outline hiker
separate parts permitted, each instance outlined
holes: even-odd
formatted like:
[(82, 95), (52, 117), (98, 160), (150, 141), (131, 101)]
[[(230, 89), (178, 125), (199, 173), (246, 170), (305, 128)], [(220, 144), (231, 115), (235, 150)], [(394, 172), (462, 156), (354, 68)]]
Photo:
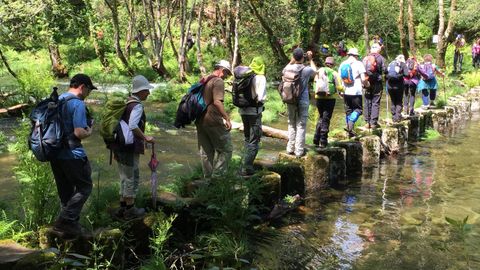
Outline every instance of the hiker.
[[(325, 148), (328, 144), (328, 138), (329, 128), (336, 101), (334, 94), (338, 91), (343, 91), (343, 86), (338, 73), (333, 68), (335, 64), (333, 57), (327, 57), (325, 60), (325, 67), (318, 69), (312, 60), (311, 65), (316, 72), (315, 83), (316, 81), (315, 94), (316, 104), (319, 114), (319, 118), (317, 122), (313, 143), (318, 148)], [(323, 84), (328, 92), (321, 90)]]
[(472, 63), (474, 68), (480, 68), (480, 38), (478, 39), (477, 39), (472, 47)]
[(195, 121), (197, 132), (198, 145), (204, 178), (209, 179), (209, 178), (218, 176), (226, 172), (232, 155), (232, 146), (230, 132), (232, 125), (229, 117), (224, 108), (224, 96), (225, 90), (224, 79), (232, 75), (229, 62), (225, 60), (221, 60), (214, 65), (214, 70), (211, 74), (212, 78), (207, 83), (204, 89), (203, 96), (206, 104), (210, 104), (206, 109), (206, 111), (200, 118)]
[(240, 174), (243, 176), (249, 176), (254, 174), (254, 170), (253, 163), (257, 155), (259, 149), (259, 145), (262, 133), (262, 113), (264, 110), (264, 104), (266, 97), (266, 88), (265, 65), (263, 57), (254, 57), (249, 67), (253, 72), (255, 74), (250, 84), (251, 97), (253, 98), (254, 104), (249, 104), (248, 107), (239, 107), (239, 113), (241, 116), (244, 127), (244, 152), (242, 168)]
[(417, 85), (419, 81), (418, 67), (418, 63), (414, 55), (406, 60), (407, 71), (408, 69), (408, 75), (404, 79), (404, 104), (403, 111), (410, 116), (415, 116), (414, 108), (415, 102), (415, 97), (417, 90)]
[(90, 77), (84, 74), (77, 74), (71, 78), (68, 91), (60, 95), (60, 100), (75, 96), (66, 102), (64, 111), (66, 115), (62, 115), (65, 134), (68, 134), (65, 144), (56, 157), (50, 162), (61, 204), (60, 214), (54, 223), (54, 230), (64, 234), (65, 237), (75, 237), (82, 233), (82, 228), (79, 223), (80, 213), (92, 190), (91, 167), (86, 153), (81, 142), (92, 134), (92, 127), (93, 121), (88, 116), (88, 111), (83, 100), (96, 88), (92, 83)]
[(392, 103), (391, 110), (393, 122), (397, 123), (402, 120), (402, 112), (404, 89), (404, 77), (408, 77), (408, 69), (405, 63), (405, 59), (404, 55), (398, 55), (395, 60), (390, 63), (388, 67), (387, 80), (387, 87)]
[(382, 75), (387, 73), (386, 59), (381, 55), (380, 56), (381, 46), (375, 42), (371, 47), (371, 52), (368, 56), (363, 59), (368, 80), (368, 87), (365, 88), (364, 98), (365, 103), (364, 118), (366, 122), (366, 128), (381, 128), (378, 122), (380, 111), (380, 107), (383, 90)]
[(342, 80), (342, 83), (345, 90), (343, 99), (344, 99), (346, 118), (346, 128), (349, 138), (355, 137), (354, 126), (360, 115), (362, 115), (362, 86), (368, 84), (365, 73), (366, 73), (365, 68), (362, 62), (358, 60), (359, 56), (358, 49), (354, 48), (350, 48), (347, 53), (348, 57), (340, 66), (338, 72)]
[(454, 44), (455, 48), (454, 55), (453, 72), (461, 72), (462, 68), (463, 58), (463, 51), (465, 44), (465, 40), (463, 35), (462, 34), (458, 34), (455, 40)]
[(430, 106), (434, 107), (435, 105), (436, 92), (438, 88), (438, 84), (436, 78), (436, 74), (437, 74), (443, 77), (445, 76), (433, 62), (433, 56), (430, 54), (426, 54), (423, 58), (424, 62), (419, 65), (418, 71), (421, 76), (420, 80), (417, 87), (417, 92), (422, 92), (423, 109), (428, 109)]
[(121, 118), (128, 125), (128, 129), (133, 133), (133, 144), (127, 145), (113, 144), (111, 148), (118, 165), (120, 181), (120, 206), (115, 213), (118, 218), (122, 218), (126, 220), (130, 220), (135, 218), (142, 217), (145, 213), (145, 209), (135, 207), (135, 199), (138, 191), (139, 181), (139, 164), (140, 154), (144, 154), (145, 147), (145, 143), (154, 143), (154, 137), (145, 135), (146, 117), (142, 101), (146, 100), (150, 93), (150, 89), (154, 88), (143, 75), (138, 75), (133, 78), (131, 94), (127, 100), (127, 104)]
[(291, 73), (297, 73), (300, 77), (300, 90), (297, 102), (294, 104), (287, 104), (288, 114), (288, 141), (286, 150), (289, 155), (294, 155), (297, 157), (303, 157), (306, 153), (304, 148), (305, 146), (306, 128), (308, 115), (309, 101), (309, 97), (308, 82), (315, 72), (310, 66), (306, 66), (303, 64), (306, 56), (309, 62), (311, 63), (313, 54), (310, 50), (304, 56), (304, 52), (302, 48), (297, 48), (293, 50), (292, 57), (288, 65), (283, 69), (282, 74)]
[(347, 56), (347, 50), (344, 40), (340, 40), (338, 44), (336, 44), (337, 54), (342, 57), (343, 57)]

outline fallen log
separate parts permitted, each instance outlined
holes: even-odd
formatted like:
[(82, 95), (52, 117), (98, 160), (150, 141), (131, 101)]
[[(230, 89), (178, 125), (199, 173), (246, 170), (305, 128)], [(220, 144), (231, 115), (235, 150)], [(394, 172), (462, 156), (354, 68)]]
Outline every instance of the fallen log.
[[(262, 130), (263, 136), (275, 138), (284, 140), (288, 140), (288, 131), (278, 129), (263, 125), (262, 126)], [(245, 130), (244, 129), (243, 124), (241, 123), (236, 122), (232, 122), (232, 129), (237, 129), (241, 131)]]

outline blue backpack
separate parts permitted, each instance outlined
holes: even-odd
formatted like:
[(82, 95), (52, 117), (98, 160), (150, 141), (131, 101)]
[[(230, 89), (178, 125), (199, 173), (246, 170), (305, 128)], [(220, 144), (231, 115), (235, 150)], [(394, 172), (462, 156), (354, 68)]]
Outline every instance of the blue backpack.
[(187, 92), (182, 98), (177, 109), (176, 118), (174, 124), (175, 127), (179, 128), (184, 127), (197, 119), (197, 118), (201, 117), (209, 104), (206, 104), (203, 95), (203, 91), (207, 82), (211, 79), (216, 76), (210, 76), (205, 78), (194, 84), (189, 88)]
[(353, 73), (351, 65), (351, 63), (345, 63), (340, 66), (340, 76), (342, 80), (345, 84), (353, 84), (354, 82)]
[(420, 66), (418, 70), (420, 74), (425, 81), (429, 81), (435, 79), (435, 69), (432, 63), (425, 63), (421, 65)]
[(66, 146), (67, 142), (67, 135), (64, 130), (63, 115), (65, 115), (66, 106), (65, 105), (70, 99), (80, 99), (75, 96), (69, 96), (63, 99), (59, 99), (58, 90), (55, 86), (50, 96), (50, 97), (38, 103), (32, 111), (29, 117), (32, 124), (32, 128), (28, 139), (29, 147), (37, 159), (42, 162), (50, 161), (56, 157), (60, 150)]

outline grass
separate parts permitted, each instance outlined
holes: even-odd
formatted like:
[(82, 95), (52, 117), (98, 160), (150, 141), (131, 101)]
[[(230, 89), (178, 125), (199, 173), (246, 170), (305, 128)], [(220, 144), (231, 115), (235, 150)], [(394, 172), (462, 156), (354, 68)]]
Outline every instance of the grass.
[(442, 136), (437, 130), (430, 128), (425, 130), (425, 134), (422, 136), (422, 140), (427, 141), (431, 141), (436, 140), (442, 137)]

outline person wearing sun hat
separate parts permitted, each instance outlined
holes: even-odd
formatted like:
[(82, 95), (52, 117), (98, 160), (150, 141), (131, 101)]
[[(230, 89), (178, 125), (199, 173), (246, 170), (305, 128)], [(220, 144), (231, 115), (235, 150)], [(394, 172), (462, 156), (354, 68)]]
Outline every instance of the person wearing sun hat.
[(244, 150), (242, 162), (242, 168), (240, 172), (241, 176), (248, 176), (253, 175), (255, 171), (253, 164), (258, 152), (262, 133), (262, 113), (264, 110), (264, 104), (266, 97), (266, 88), (265, 65), (264, 59), (260, 56), (258, 56), (253, 58), (249, 67), (255, 75), (251, 82), (251, 97), (253, 98), (254, 104), (249, 104), (248, 107), (239, 107), (239, 113), (241, 116), (244, 128)]
[(345, 90), (344, 93), (344, 99), (346, 118), (346, 130), (350, 138), (355, 137), (354, 126), (356, 122), (362, 113), (362, 100), (363, 86), (368, 83), (365, 73), (366, 73), (365, 68), (362, 62), (358, 60), (359, 58), (359, 54), (358, 49), (354, 48), (350, 48), (347, 53), (348, 57), (346, 60), (341, 63), (338, 72), (340, 74), (342, 74), (342, 70), (344, 66), (350, 66), (352, 73), (353, 83), (346, 83), (342, 76), (342, 82)]
[(122, 218), (126, 220), (142, 217), (145, 213), (145, 209), (135, 207), (135, 200), (139, 184), (139, 164), (140, 154), (144, 154), (145, 146), (145, 142), (150, 143), (155, 143), (154, 137), (145, 134), (146, 118), (142, 101), (146, 100), (150, 93), (150, 90), (154, 88), (143, 75), (138, 75), (133, 78), (131, 94), (128, 98), (126, 107), (121, 119), (125, 121), (132, 132), (134, 137), (132, 146), (119, 146), (113, 147), (114, 157), (118, 165), (120, 181), (120, 207), (115, 213), (118, 218)]
[(195, 122), (197, 130), (197, 136), (198, 146), (204, 178), (208, 179), (222, 175), (227, 171), (230, 160), (231, 160), (233, 147), (232, 147), (230, 131), (232, 126), (230, 118), (226, 112), (224, 106), (224, 100), (225, 88), (224, 79), (232, 75), (230, 63), (226, 60), (220, 60), (214, 66), (214, 70), (209, 76), (202, 78), (201, 81), (206, 82), (203, 92), (203, 96), (206, 104), (209, 104), (206, 109), (204, 114), (199, 118)]

